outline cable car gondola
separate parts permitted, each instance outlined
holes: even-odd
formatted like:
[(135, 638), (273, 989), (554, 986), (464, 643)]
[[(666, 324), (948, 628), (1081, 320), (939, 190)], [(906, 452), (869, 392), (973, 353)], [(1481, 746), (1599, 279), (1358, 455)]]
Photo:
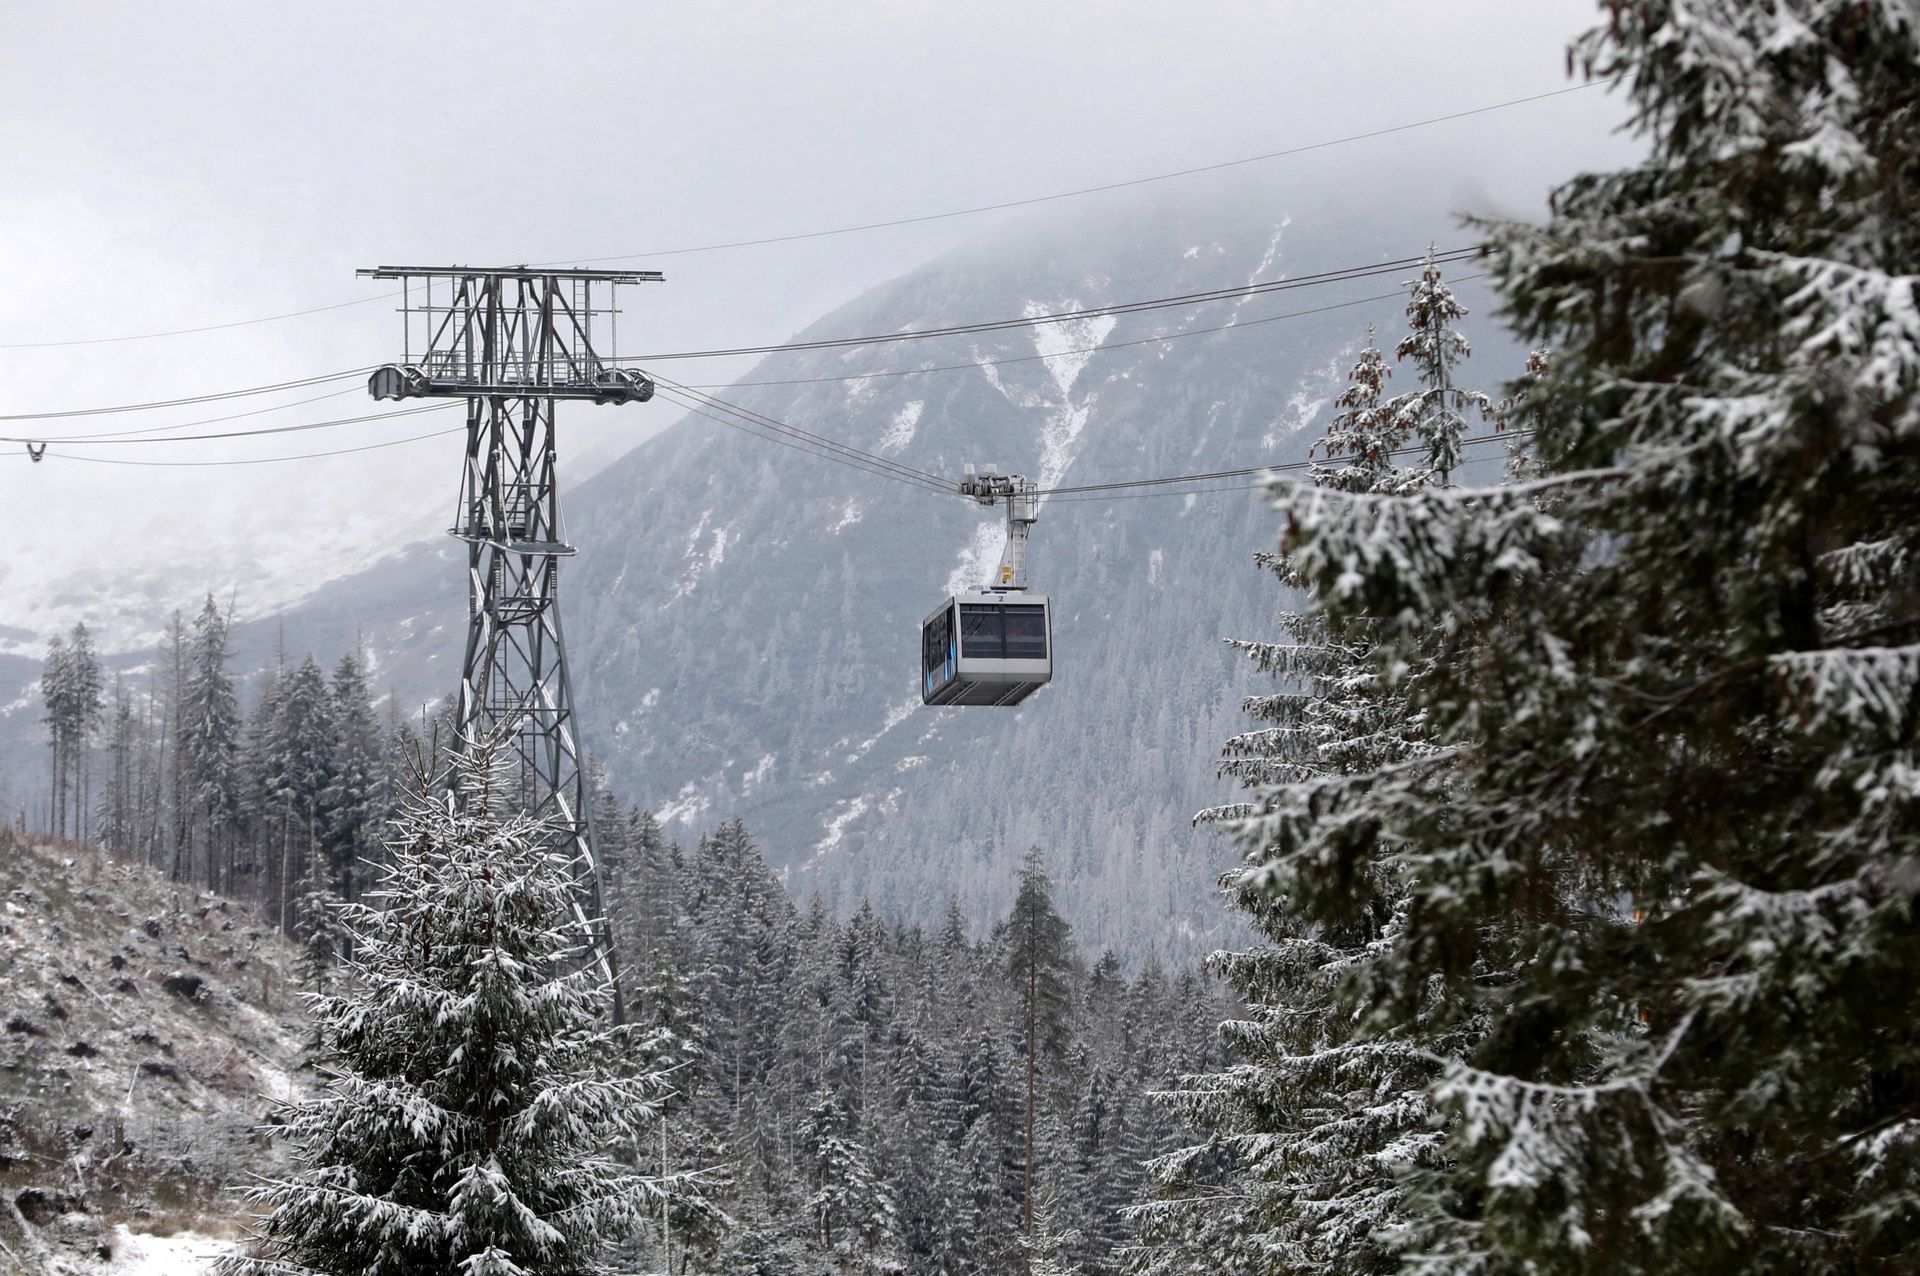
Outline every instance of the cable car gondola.
[(993, 585), (950, 597), (923, 621), (921, 632), (922, 698), (927, 705), (1014, 706), (1050, 681), (1052, 668), (1052, 634), (1047, 597), (1026, 593), (1025, 548), (1038, 509), (1033, 484), (1017, 476), (998, 476), (989, 469), (962, 482), (960, 492), (988, 505), (1006, 501), (1008, 512), (1008, 539)]

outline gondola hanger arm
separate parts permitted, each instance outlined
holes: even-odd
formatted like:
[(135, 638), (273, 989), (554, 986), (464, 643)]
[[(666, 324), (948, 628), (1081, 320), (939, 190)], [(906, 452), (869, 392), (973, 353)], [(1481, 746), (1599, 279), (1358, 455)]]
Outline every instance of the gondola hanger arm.
[(1032, 525), (1037, 521), (1037, 485), (1031, 480), (1018, 475), (1000, 475), (991, 464), (977, 468), (969, 464), (956, 491), (983, 505), (1005, 504), (1007, 511), (1007, 538), (1000, 563), (988, 588), (997, 590), (1024, 591), (1027, 587), (1026, 560)]

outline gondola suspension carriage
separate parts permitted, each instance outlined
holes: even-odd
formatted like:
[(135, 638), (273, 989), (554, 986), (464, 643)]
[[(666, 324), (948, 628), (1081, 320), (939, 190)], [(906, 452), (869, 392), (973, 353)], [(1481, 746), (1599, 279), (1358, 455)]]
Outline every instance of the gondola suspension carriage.
[(952, 596), (923, 621), (921, 634), (923, 703), (931, 705), (1016, 706), (1051, 679), (1052, 650), (1050, 612), (1046, 596), (1027, 593), (1026, 552), (1038, 505), (1035, 483), (1018, 475), (998, 475), (989, 465), (976, 474), (971, 466), (957, 491), (983, 505), (1005, 504), (1007, 512), (1007, 537), (1001, 560), (989, 584), (976, 591)]

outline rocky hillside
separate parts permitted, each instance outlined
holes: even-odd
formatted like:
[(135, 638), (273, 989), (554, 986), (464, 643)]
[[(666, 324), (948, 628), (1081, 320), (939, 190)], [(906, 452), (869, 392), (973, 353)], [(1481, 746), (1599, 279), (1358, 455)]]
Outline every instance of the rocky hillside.
[(258, 1128), (271, 1099), (290, 1095), (298, 1084), (304, 1016), (298, 1004), (293, 949), (246, 910), (219, 897), (186, 892), (145, 867), (116, 863), (81, 844), (26, 841), (0, 831), (0, 1012), (5, 1015), (0, 1054), (0, 1243), (16, 1268), (45, 1273), (160, 1270), (218, 1248), (245, 1212), (228, 1194), (230, 1185), (273, 1165), (273, 1150)]

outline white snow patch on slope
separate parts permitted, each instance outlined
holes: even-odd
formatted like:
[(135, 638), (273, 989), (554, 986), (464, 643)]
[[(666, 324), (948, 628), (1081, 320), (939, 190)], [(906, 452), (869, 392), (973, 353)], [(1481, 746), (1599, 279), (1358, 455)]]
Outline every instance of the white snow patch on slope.
[(700, 542), (709, 526), (713, 510), (709, 509), (702, 512), (695, 526), (689, 534), (683, 556), (689, 558), (694, 557)]
[[(1277, 260), (1283, 234), (1291, 222), (1290, 218), (1284, 217), (1275, 230), (1259, 264), (1254, 270), (1249, 278), (1249, 283), (1263, 281), (1268, 277), (1268, 272)], [(1254, 296), (1250, 294), (1238, 299), (1235, 303), (1236, 308), (1244, 305)]]
[(979, 588), (988, 580), (991, 568), (998, 563), (1005, 541), (1004, 522), (983, 520), (976, 528), (972, 536), (960, 549), (958, 563), (946, 582), (945, 593), (955, 594)]
[(1344, 383), (1344, 372), (1341, 357), (1334, 357), (1321, 367), (1303, 376), (1288, 398), (1285, 410), (1262, 438), (1262, 448), (1269, 449), (1310, 428)]
[(858, 502), (850, 499), (846, 503), (842, 509), (840, 520), (829, 530), (836, 534), (844, 529), (861, 521), (862, 515), (862, 509)]
[(911, 442), (925, 406), (925, 400), (913, 400), (903, 405), (893, 419), (879, 443), (879, 450), (886, 454), (894, 454)]
[(1056, 486), (1073, 460), (1077, 450), (1075, 446), (1091, 414), (1091, 402), (1076, 406), (1069, 404), (1050, 416), (1043, 428), (1039, 488), (1044, 489)]
[(764, 754), (752, 770), (744, 772), (742, 776), (742, 793), (750, 792), (758, 785), (764, 782), (771, 772), (776, 760), (775, 753)]
[(1150, 585), (1158, 585), (1165, 554), (1161, 548), (1154, 548), (1149, 555), (1148, 578)]
[(706, 810), (710, 805), (709, 798), (697, 792), (696, 787), (692, 782), (685, 783), (675, 798), (661, 805), (655, 816), (663, 824), (679, 821), (690, 821)]
[(1024, 396), (1017, 394), (1004, 383), (994, 365), (984, 361), (985, 357), (976, 348), (973, 353), (974, 360), (991, 387), (1010, 403), (1016, 406), (1031, 406), (1030, 401)]
[[(1069, 395), (1080, 374), (1092, 357), (1095, 348), (1110, 334), (1118, 321), (1114, 315), (1102, 315), (1080, 320), (1036, 325), (1032, 331), (1036, 353), (1041, 355), (1063, 397)], [(1025, 307), (1025, 316), (1031, 318), (1048, 312), (1048, 308), (1030, 300)], [(1077, 303), (1069, 303), (1068, 309), (1077, 308)]]
[[(1060, 395), (1043, 424), (1038, 484), (1042, 489), (1056, 485), (1075, 457), (1078, 441), (1091, 415), (1091, 398), (1084, 395), (1076, 402), (1072, 391), (1098, 345), (1110, 334), (1118, 320), (1112, 315), (1104, 315), (1076, 321), (1036, 325), (1032, 337), (1036, 353), (1045, 357), (1045, 364)], [(1029, 300), (1024, 309), (1028, 318), (1048, 312), (1049, 308)], [(1068, 301), (1068, 309), (1079, 303)]]
[[(635, 717), (642, 717), (658, 704), (661, 692), (661, 688), (655, 687), (650, 689), (634, 707), (631, 714)], [(629, 718), (624, 717), (614, 724), (613, 733), (617, 736), (624, 736), (632, 730), (632, 723)]]
[(182, 1232), (163, 1237), (131, 1232), (124, 1223), (114, 1227), (111, 1262), (99, 1270), (106, 1276), (182, 1276), (207, 1270), (215, 1259), (238, 1252), (238, 1242), (215, 1238), (192, 1232)]
[(683, 557), (690, 560), (681, 579), (675, 586), (674, 599), (684, 597), (694, 591), (705, 572), (724, 563), (731, 530), (725, 525), (712, 529), (711, 545), (704, 553), (700, 552), (700, 546), (706, 534), (712, 510), (703, 512), (691, 534)]
[(813, 857), (817, 858), (833, 850), (842, 842), (847, 826), (866, 812), (870, 803), (865, 796), (857, 796), (838, 805), (836, 812), (824, 821), (825, 835), (813, 848)]
[(261, 1059), (255, 1058), (252, 1065), (261, 1079), (263, 1092), (268, 1098), (281, 1102), (291, 1102), (300, 1097), (301, 1088), (290, 1074)]
[(872, 737), (858, 745), (856, 751), (847, 755), (847, 762), (856, 761), (875, 746), (883, 737), (908, 718), (921, 703), (917, 697), (908, 699), (888, 710), (880, 730)]

